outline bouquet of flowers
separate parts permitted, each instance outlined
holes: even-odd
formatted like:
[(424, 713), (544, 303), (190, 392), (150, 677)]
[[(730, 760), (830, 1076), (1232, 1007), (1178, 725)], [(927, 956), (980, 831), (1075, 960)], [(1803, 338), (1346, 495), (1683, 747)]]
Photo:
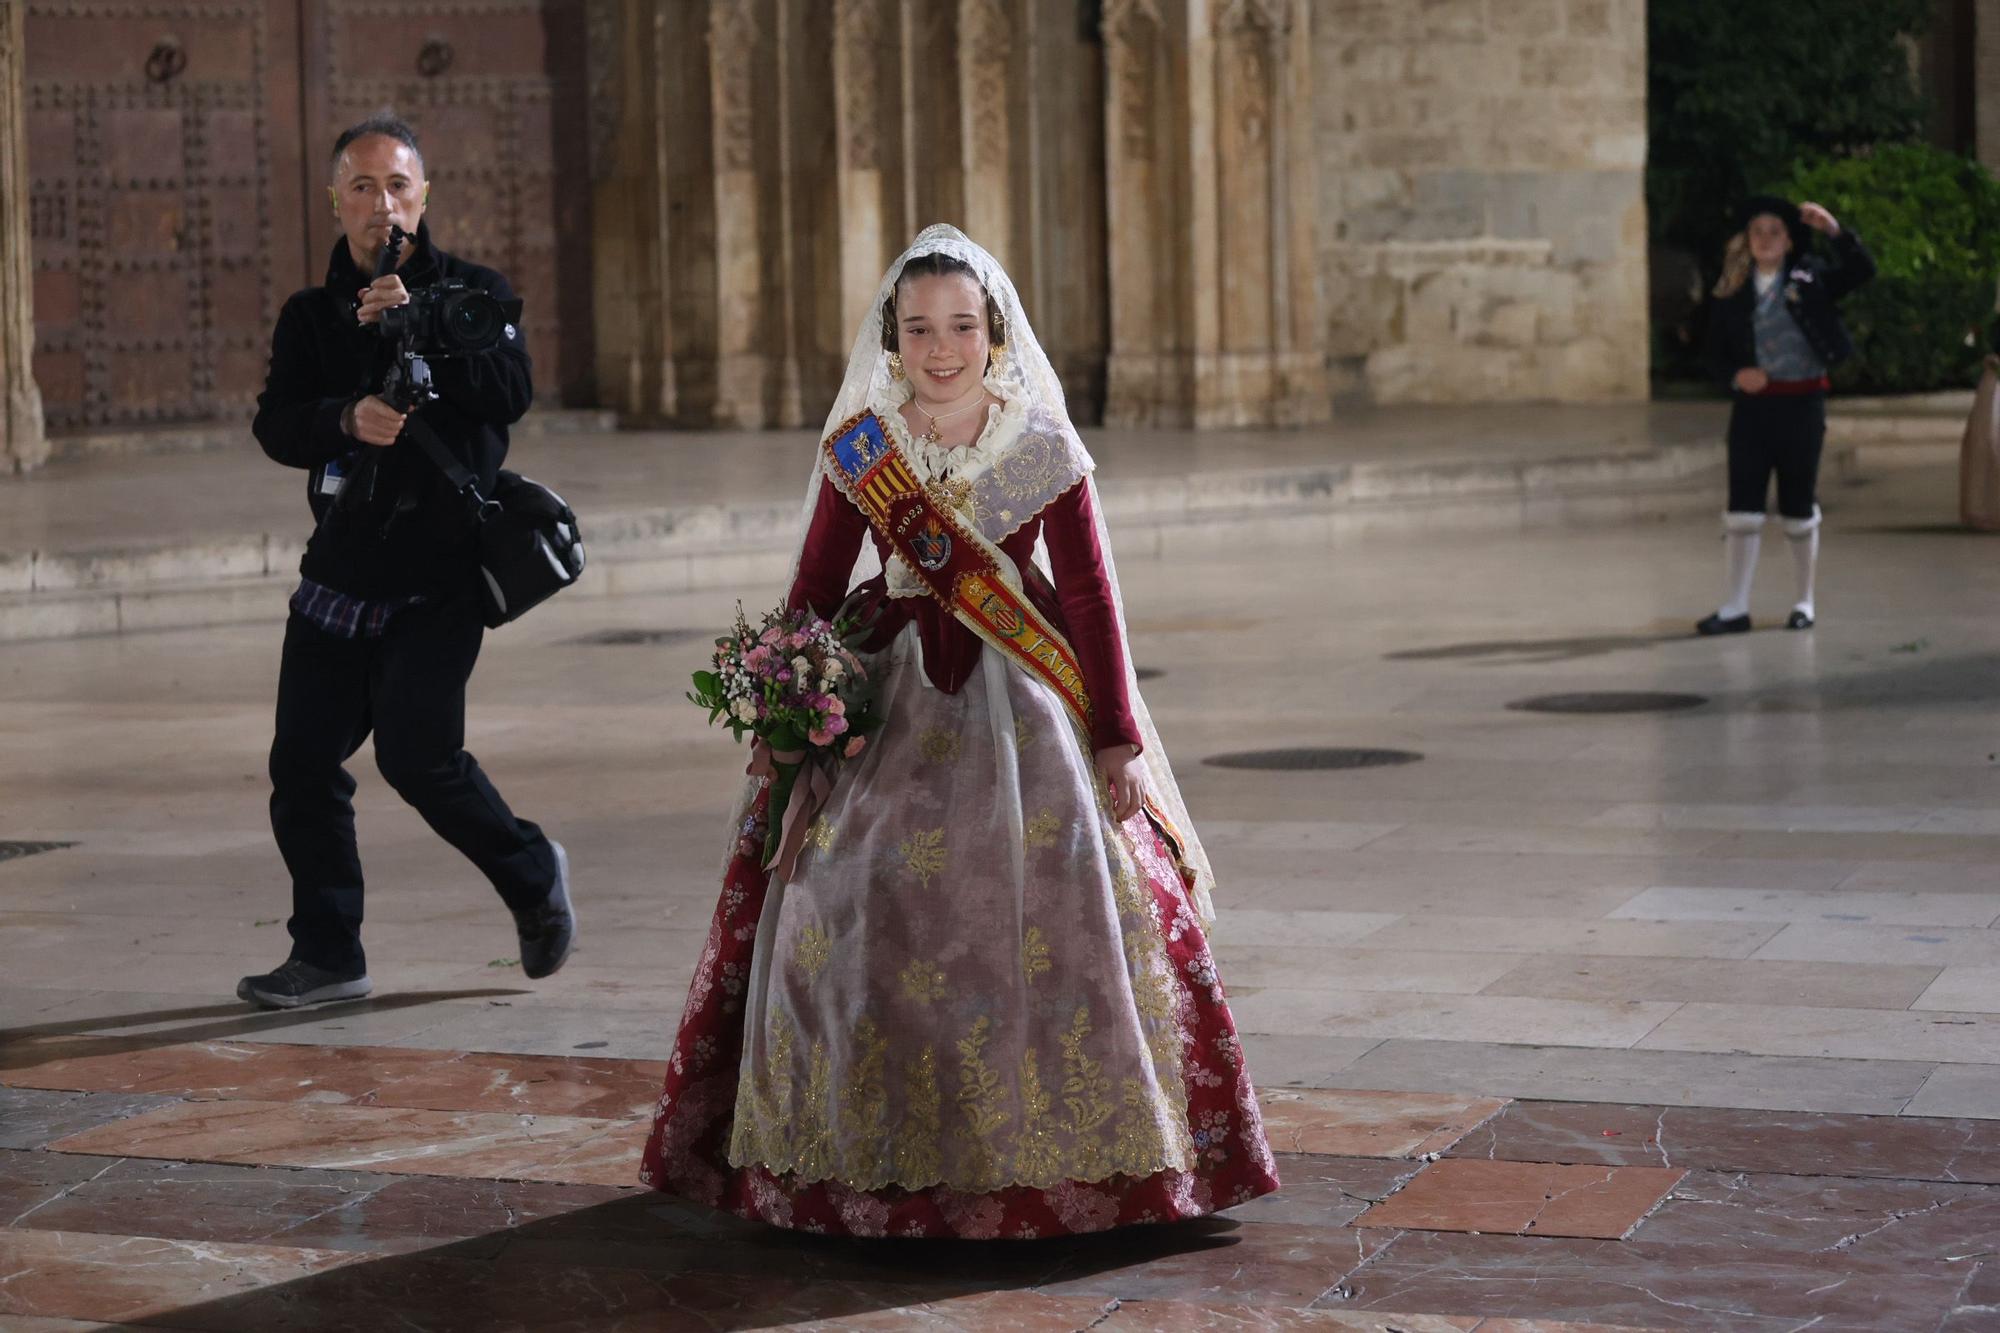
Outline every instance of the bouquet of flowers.
[(768, 768), (753, 760), (752, 773), (767, 778), (771, 789), (762, 864), (789, 877), (811, 820), (830, 794), (837, 765), (858, 756), (881, 721), (874, 709), (873, 683), (853, 647), (867, 634), (867, 627), (839, 612), (831, 623), (808, 610), (773, 609), (754, 630), (739, 606), (732, 632), (716, 639), (711, 669), (694, 672), (690, 700), (709, 711), (710, 724), (722, 719), (739, 742), (749, 733), (770, 749)]

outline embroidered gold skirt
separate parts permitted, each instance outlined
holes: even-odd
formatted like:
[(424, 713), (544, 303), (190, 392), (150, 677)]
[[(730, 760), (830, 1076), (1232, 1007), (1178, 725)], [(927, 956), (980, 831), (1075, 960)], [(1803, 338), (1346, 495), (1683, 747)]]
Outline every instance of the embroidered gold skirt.
[(1213, 963), (1168, 845), (1143, 815), (1116, 825), (1088, 755), (1051, 690), (987, 651), (960, 692), (943, 694), (923, 674), (914, 626), (876, 661), (888, 723), (841, 776), (789, 883), (757, 870), (762, 798), (748, 811), (674, 1052), (641, 1177), (651, 1184), (778, 1224), (857, 1234), (1038, 1235), (1197, 1215), (1276, 1188), (1276, 1175)]

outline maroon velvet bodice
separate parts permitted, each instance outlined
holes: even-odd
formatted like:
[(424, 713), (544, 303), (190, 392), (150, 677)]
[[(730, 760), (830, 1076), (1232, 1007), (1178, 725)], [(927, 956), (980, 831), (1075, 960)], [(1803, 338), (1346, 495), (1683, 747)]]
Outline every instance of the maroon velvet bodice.
[[(1126, 659), (1104, 561), (1097, 539), (1090, 488), (1081, 480), (1000, 544), (1022, 574), (1030, 600), (1061, 630), (1074, 648), (1092, 704), (1094, 749), (1123, 744), (1142, 748), (1126, 685)], [(862, 513), (824, 478), (806, 539), (799, 572), (786, 600), (790, 608), (808, 606), (821, 616), (832, 616), (849, 593), (846, 583), (865, 536), (872, 536), (886, 564), (888, 545), (872, 533)], [(861, 584), (863, 599), (877, 616), (869, 648), (884, 647), (912, 619), (918, 626), (926, 675), (939, 689), (955, 694), (969, 677), (984, 643), (929, 596), (889, 599), (883, 575)], [(1031, 559), (1038, 534), (1045, 537), (1055, 587), (1033, 572)]]

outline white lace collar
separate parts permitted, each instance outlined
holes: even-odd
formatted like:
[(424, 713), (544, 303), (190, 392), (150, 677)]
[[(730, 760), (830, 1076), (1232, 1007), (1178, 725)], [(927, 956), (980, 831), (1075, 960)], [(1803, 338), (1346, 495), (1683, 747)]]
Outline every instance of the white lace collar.
[(1020, 439), (1026, 426), (1026, 410), (1018, 399), (1006, 400), (996, 407), (988, 406), (986, 423), (978, 437), (969, 446), (953, 447), (934, 444), (916, 439), (897, 408), (911, 397), (911, 391), (904, 385), (901, 397), (880, 416), (920, 479), (926, 483), (947, 478), (969, 482), (987, 473)]

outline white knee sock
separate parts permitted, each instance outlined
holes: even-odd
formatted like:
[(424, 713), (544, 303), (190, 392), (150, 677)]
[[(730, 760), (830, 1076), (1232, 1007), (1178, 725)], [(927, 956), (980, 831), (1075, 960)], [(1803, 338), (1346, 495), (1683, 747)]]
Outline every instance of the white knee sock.
[(1726, 619), (1734, 618), (1748, 613), (1753, 582), (1761, 544), (1761, 532), (1764, 521), (1763, 513), (1732, 512), (1724, 514), (1725, 539), (1727, 562), (1727, 598), (1716, 614)]
[(1815, 616), (1815, 576), (1820, 544), (1821, 513), (1816, 505), (1811, 518), (1802, 520), (1785, 519), (1785, 529), (1794, 565), (1797, 599), (1794, 609), (1802, 611), (1809, 617)]

